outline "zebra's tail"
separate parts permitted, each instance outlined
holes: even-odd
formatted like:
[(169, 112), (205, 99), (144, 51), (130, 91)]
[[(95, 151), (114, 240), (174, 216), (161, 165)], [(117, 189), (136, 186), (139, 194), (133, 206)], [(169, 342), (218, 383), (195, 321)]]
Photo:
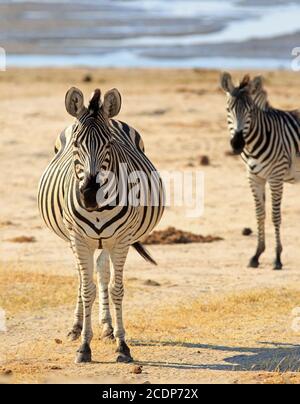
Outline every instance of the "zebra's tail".
[(132, 245), (135, 250), (148, 262), (156, 266), (157, 266), (157, 262), (152, 258), (150, 254), (144, 246), (139, 242), (136, 243)]

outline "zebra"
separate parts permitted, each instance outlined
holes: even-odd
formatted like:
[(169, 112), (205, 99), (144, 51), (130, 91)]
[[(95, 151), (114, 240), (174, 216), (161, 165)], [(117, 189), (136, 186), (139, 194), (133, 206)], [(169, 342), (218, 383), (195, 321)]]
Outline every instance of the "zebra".
[(230, 73), (224, 73), (221, 77), (221, 86), (227, 95), (227, 114), (228, 124), (231, 135), (231, 146), (236, 154), (240, 154), (246, 165), (250, 185), (255, 201), (258, 230), (258, 244), (255, 255), (250, 259), (249, 268), (259, 268), (259, 259), (265, 250), (265, 213), (266, 183), (270, 186), (272, 198), (272, 216), (276, 238), (276, 256), (274, 264), (274, 270), (279, 270), (283, 268), (281, 257), (283, 251), (280, 232), (281, 226), (281, 205), (283, 194), (284, 182), (294, 182), (296, 178), (295, 169), (300, 149), (300, 111), (282, 111), (271, 107), (266, 92), (263, 88), (261, 79), (257, 79), (253, 82), (247, 74), (238, 87), (234, 86)]
[[(56, 141), (54, 157), (41, 178), (38, 191), (38, 204), (41, 215), (46, 225), (62, 239), (69, 243), (75, 257), (79, 280), (78, 294), (74, 322), (68, 337), (72, 342), (82, 337), (82, 343), (76, 355), (76, 363), (92, 362), (91, 342), (93, 337), (91, 318), (92, 308), (96, 295), (96, 287), (93, 280), (95, 251), (102, 250), (96, 262), (100, 299), (100, 323), (103, 327), (102, 338), (117, 341), (117, 362), (132, 362), (131, 351), (126, 342), (122, 311), (122, 303), (124, 294), (123, 271), (129, 249), (132, 245), (140, 255), (152, 264), (157, 264), (140, 242), (156, 227), (162, 217), (165, 206), (165, 191), (161, 178), (153, 165), (144, 153), (144, 145), (140, 134), (125, 123), (112, 119), (117, 116), (121, 108), (121, 95), (117, 89), (111, 90), (105, 94), (102, 102), (100, 89), (95, 90), (87, 108), (84, 104), (84, 97), (82, 91), (73, 87), (66, 93), (65, 104), (67, 112), (75, 118), (75, 123), (62, 132)], [(139, 203), (130, 203), (129, 193), (134, 193)], [(126, 163), (127, 175), (120, 174), (118, 169)], [(114, 327), (110, 310), (110, 301), (112, 302), (115, 322)], [(115, 182), (110, 181), (108, 177), (110, 173), (114, 174)], [(146, 203), (141, 203), (143, 195)]]

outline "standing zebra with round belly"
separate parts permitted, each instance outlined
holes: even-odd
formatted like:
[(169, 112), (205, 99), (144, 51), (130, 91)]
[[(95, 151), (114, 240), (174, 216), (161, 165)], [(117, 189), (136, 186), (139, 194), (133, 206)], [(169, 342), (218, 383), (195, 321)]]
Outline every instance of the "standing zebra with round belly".
[(228, 123), (231, 136), (231, 145), (235, 153), (241, 155), (247, 167), (249, 181), (255, 199), (258, 228), (258, 245), (255, 255), (250, 259), (249, 267), (255, 268), (259, 267), (259, 258), (265, 250), (265, 192), (266, 182), (270, 185), (272, 200), (273, 221), (276, 235), (276, 257), (274, 265), (274, 270), (282, 270), (282, 264), (281, 260), (282, 246), (280, 233), (281, 221), (281, 206), (284, 182), (293, 182), (295, 178), (295, 172), (296, 160), (300, 150), (300, 115), (299, 111), (286, 112), (272, 108), (268, 102), (266, 93), (260, 86), (262, 82), (258, 79), (252, 82), (249, 76), (245, 76), (239, 86), (235, 88), (230, 74), (224, 73), (221, 78), (221, 85), (227, 96)]
[[(93, 336), (91, 320), (92, 308), (96, 295), (96, 287), (93, 282), (94, 252), (99, 249), (103, 250), (97, 261), (100, 299), (100, 322), (103, 327), (102, 337), (111, 339), (115, 338), (117, 342), (117, 361), (122, 362), (132, 361), (130, 350), (126, 343), (122, 312), (123, 288), (123, 270), (130, 246), (133, 246), (147, 261), (156, 264), (140, 243), (158, 224), (164, 211), (164, 191), (161, 179), (155, 168), (143, 152), (143, 143), (140, 135), (126, 124), (111, 119), (119, 113), (121, 106), (121, 96), (117, 90), (108, 91), (102, 103), (100, 90), (95, 90), (88, 107), (84, 106), (83, 94), (79, 89), (71, 88), (66, 95), (66, 109), (76, 120), (74, 125), (63, 132), (56, 142), (56, 155), (41, 178), (38, 197), (40, 212), (47, 226), (63, 239), (70, 242), (76, 261), (79, 277), (78, 299), (75, 314), (75, 320), (69, 336), (72, 341), (82, 336), (82, 344), (77, 352), (76, 363), (90, 362), (92, 358), (90, 344)], [(113, 304), (115, 323), (113, 327), (109, 303), (109, 295)], [(110, 270), (110, 260), (113, 266)]]

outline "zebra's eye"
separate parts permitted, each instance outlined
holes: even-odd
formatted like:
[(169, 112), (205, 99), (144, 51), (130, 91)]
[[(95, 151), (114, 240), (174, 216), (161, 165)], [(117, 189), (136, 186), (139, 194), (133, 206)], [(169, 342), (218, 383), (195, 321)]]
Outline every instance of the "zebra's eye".
[(75, 171), (77, 176), (81, 174), (82, 172), (82, 168), (78, 165), (75, 166)]

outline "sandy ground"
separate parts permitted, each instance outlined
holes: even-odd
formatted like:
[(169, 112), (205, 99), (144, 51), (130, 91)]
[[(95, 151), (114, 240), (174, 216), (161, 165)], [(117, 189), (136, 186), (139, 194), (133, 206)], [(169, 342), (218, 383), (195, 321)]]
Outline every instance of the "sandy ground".
[[(154, 382), (238, 383), (299, 382), (300, 355), (299, 336), (292, 328), (291, 310), (300, 305), (299, 243), (298, 218), (300, 213), (299, 185), (286, 185), (283, 212), (284, 272), (272, 272), (274, 244), (269, 202), (267, 231), (268, 248), (259, 271), (245, 268), (256, 244), (255, 235), (244, 238), (241, 234), (244, 227), (256, 228), (252, 199), (241, 160), (225, 155), (229, 149), (224, 96), (218, 88), (218, 72), (195, 70), (186, 71), (122, 70), (12, 70), (0, 75), (1, 141), (0, 156), (0, 279), (1, 285), (0, 306), (7, 311), (7, 333), (0, 333), (0, 380), (13, 382), (78, 381)], [(72, 322), (73, 304), (76, 294), (76, 279), (72, 255), (67, 246), (42, 226), (36, 206), (36, 191), (39, 178), (52, 155), (55, 138), (72, 121), (64, 109), (64, 94), (72, 84), (82, 88), (87, 97), (97, 86), (104, 90), (117, 86), (123, 96), (123, 106), (120, 118), (137, 128), (143, 136), (148, 155), (160, 170), (202, 170), (205, 175), (205, 211), (201, 218), (188, 219), (182, 207), (168, 207), (159, 229), (172, 226), (197, 233), (222, 237), (224, 241), (211, 244), (150, 247), (160, 265), (153, 269), (132, 251), (129, 257), (126, 272), (126, 296), (124, 304), (128, 337), (135, 359), (143, 364), (143, 374), (131, 374), (132, 367), (114, 364), (114, 347), (105, 345), (98, 340), (97, 309), (95, 304), (95, 338), (93, 344), (94, 364), (76, 367), (73, 362), (77, 344), (67, 342), (65, 336)], [(269, 72), (265, 74), (272, 104), (288, 109), (300, 106), (299, 90), (300, 77), (297, 73)], [(204, 154), (210, 156), (211, 166), (199, 167), (199, 157)], [(16, 243), (10, 240), (21, 236), (34, 237), (36, 242)], [(88, 72), (94, 81), (86, 83), (83, 79)], [(151, 279), (160, 286), (150, 286), (144, 282)]]

